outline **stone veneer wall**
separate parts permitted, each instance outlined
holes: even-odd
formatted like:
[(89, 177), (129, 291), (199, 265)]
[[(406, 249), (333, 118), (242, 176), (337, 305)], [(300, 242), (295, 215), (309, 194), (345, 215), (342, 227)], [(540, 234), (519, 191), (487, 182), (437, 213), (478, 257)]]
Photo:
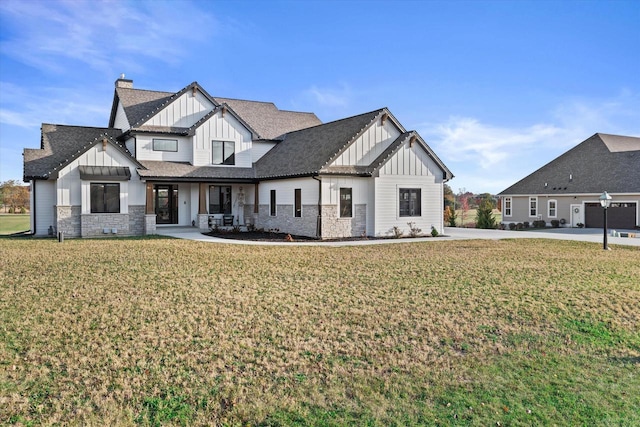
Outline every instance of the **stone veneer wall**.
[[(130, 235), (130, 214), (110, 213), (99, 213), (95, 214), (81, 214), (81, 233), (82, 237), (87, 237), (112, 236), (112, 229), (117, 229), (117, 235)], [(109, 233), (105, 234), (102, 230), (106, 228), (109, 228)]]
[(267, 230), (278, 230), (280, 232), (309, 237), (316, 237), (316, 232), (317, 216), (318, 212), (317, 205), (302, 205), (302, 217), (294, 217), (293, 212), (293, 205), (276, 205), (276, 216), (269, 216), (270, 208), (268, 204), (259, 206), (259, 213), (256, 219), (255, 227)]
[(322, 205), (322, 239), (350, 237), (360, 237), (366, 235), (366, 204), (353, 204), (353, 216), (350, 218), (342, 218), (338, 217), (338, 205)]
[[(145, 213), (146, 209), (144, 205), (140, 205), (136, 206), (129, 205), (129, 235), (140, 236), (145, 235)], [(120, 232), (118, 229), (118, 235)]]
[(81, 237), (81, 206), (56, 206), (56, 232), (63, 232), (65, 237)]

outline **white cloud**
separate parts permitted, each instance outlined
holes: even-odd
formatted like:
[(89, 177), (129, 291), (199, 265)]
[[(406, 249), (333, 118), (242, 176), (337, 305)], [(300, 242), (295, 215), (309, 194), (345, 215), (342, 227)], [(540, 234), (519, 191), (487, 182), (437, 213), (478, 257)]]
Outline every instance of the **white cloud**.
[(320, 88), (314, 85), (312, 86), (304, 92), (304, 96), (311, 99), (313, 102), (321, 107), (338, 107), (343, 108), (349, 105), (352, 95), (351, 90), (348, 85), (344, 84), (337, 88)]
[(417, 128), (457, 177), (449, 184), (454, 188), (465, 188), (474, 192), (498, 192), (538, 169), (551, 160), (597, 132), (636, 136), (640, 136), (640, 95), (623, 90), (618, 96), (606, 99), (572, 99), (562, 103), (553, 109), (546, 121), (522, 127), (512, 127), (486, 123), (474, 117), (451, 117), (443, 123), (424, 123)]
[[(74, 0), (70, 1), (10, 1), (0, 2), (0, 12), (7, 22), (12, 22), (17, 30), (0, 43), (3, 54), (34, 67), (60, 73), (72, 65), (69, 60), (81, 62), (110, 75), (125, 67), (129, 70), (135, 67), (137, 57), (151, 58), (170, 64), (177, 64), (189, 52), (182, 45), (207, 39), (216, 26), (213, 16), (195, 8), (190, 2), (135, 2)], [(184, 25), (176, 25), (176, 13), (179, 8), (181, 22), (188, 21), (190, 28), (199, 30), (185, 30)]]

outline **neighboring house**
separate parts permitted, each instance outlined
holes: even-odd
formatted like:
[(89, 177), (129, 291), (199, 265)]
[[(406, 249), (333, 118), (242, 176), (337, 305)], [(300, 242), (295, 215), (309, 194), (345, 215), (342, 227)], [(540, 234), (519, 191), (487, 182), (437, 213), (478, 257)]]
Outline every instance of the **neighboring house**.
[(640, 224), (640, 138), (597, 133), (528, 176), (500, 193), (502, 208), (503, 223), (519, 223), (543, 220), (549, 225), (555, 219), (565, 226), (577, 227), (580, 223), (587, 227), (603, 228), (603, 211), (598, 198), (606, 190), (612, 197), (612, 204), (608, 211), (608, 224), (609, 228), (632, 229)]
[(386, 108), (324, 124), (314, 114), (279, 110), (273, 103), (268, 103), (212, 97), (196, 81), (176, 93), (133, 89), (133, 81), (122, 77), (117, 82), (108, 128), (98, 128), (42, 124), (41, 149), (24, 149), (24, 180), (30, 182), (32, 191), (31, 231), (37, 236), (60, 232), (71, 237), (86, 237), (106, 234), (139, 235), (154, 234), (158, 227), (169, 225), (195, 226), (204, 231), (215, 225), (253, 226), (299, 235), (323, 238), (388, 235), (394, 226), (409, 232), (408, 222), (428, 233), (432, 227), (443, 232), (443, 186), (453, 175), (416, 131), (406, 130)]

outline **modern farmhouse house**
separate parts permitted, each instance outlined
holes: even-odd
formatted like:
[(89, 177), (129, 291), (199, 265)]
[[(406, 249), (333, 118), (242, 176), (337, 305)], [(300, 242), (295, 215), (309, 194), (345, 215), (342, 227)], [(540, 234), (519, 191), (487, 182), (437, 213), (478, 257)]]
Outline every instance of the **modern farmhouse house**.
[(133, 89), (133, 81), (122, 77), (117, 80), (108, 128), (99, 128), (43, 124), (40, 149), (24, 149), (24, 180), (31, 184), (31, 231), (38, 236), (61, 232), (70, 237), (87, 237), (107, 234), (130, 235), (154, 234), (158, 228), (169, 225), (194, 226), (204, 231), (216, 226), (252, 226), (311, 237), (332, 238), (355, 236), (385, 236), (395, 226), (408, 232), (410, 223), (428, 233), (432, 226), (441, 233), (443, 229), (443, 184), (453, 175), (416, 131), (407, 131), (386, 108), (324, 124), (313, 114), (280, 110), (272, 103), (212, 97), (196, 81), (175, 93)]
[(632, 229), (640, 224), (640, 138), (597, 133), (523, 179), (501, 192), (503, 223), (531, 222), (542, 219), (549, 225), (554, 219), (564, 226), (602, 228), (604, 215), (598, 198), (606, 190), (612, 197), (607, 223), (610, 228)]

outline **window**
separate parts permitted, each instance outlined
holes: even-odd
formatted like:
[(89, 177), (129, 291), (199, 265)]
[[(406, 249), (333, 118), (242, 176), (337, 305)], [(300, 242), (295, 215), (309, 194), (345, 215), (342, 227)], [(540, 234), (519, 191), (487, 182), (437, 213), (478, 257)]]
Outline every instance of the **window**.
[(340, 188), (340, 217), (352, 217), (352, 188)]
[(294, 192), (294, 217), (301, 217), (301, 207), (302, 209), (301, 200), (301, 189), (295, 189)]
[(120, 184), (116, 183), (90, 183), (91, 213), (120, 213)]
[(276, 216), (276, 190), (270, 190), (270, 216)]
[(399, 216), (404, 217), (421, 216), (421, 189), (404, 189), (400, 188), (399, 191)]
[(235, 141), (212, 141), (212, 164), (223, 165), (235, 165)]
[(504, 200), (504, 216), (507, 217), (511, 217), (512, 215), (512, 198), (510, 197), (505, 197)]
[(537, 207), (538, 201), (537, 197), (530, 197), (529, 200), (529, 209), (530, 211), (529, 216), (532, 217), (537, 217)]
[(557, 201), (555, 200), (549, 200), (548, 203), (548, 217), (554, 218), (557, 217)]
[(157, 151), (178, 152), (178, 140), (162, 139), (153, 139), (152, 143), (153, 147), (153, 151)]
[(209, 203), (209, 214), (231, 214), (231, 186), (210, 186)]

